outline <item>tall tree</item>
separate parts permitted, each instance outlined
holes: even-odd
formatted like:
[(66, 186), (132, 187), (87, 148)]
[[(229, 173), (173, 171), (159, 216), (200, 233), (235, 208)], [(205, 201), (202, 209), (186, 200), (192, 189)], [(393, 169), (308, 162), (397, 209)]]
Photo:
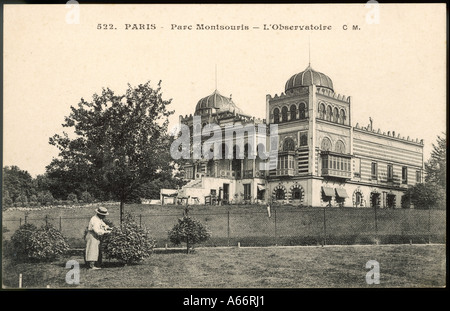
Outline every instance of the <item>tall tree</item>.
[(15, 202), (19, 196), (25, 196), (28, 198), (36, 192), (33, 185), (33, 179), (29, 172), (25, 170), (21, 170), (18, 166), (5, 166), (3, 169), (3, 185), (2, 187), (3, 195), (9, 194), (9, 197)]
[(425, 181), (433, 183), (445, 189), (446, 187), (446, 152), (447, 146), (446, 135), (447, 134), (443, 133), (444, 137), (437, 136), (437, 143), (433, 144), (433, 148), (430, 159), (425, 163), (425, 168), (426, 174)]
[(86, 182), (92, 183), (100, 187), (103, 191), (112, 193), (116, 199), (120, 200), (120, 214), (122, 219), (124, 203), (129, 199), (135, 189), (144, 183), (157, 177), (162, 172), (172, 172), (174, 164), (170, 156), (170, 145), (173, 138), (168, 133), (168, 118), (173, 112), (166, 109), (172, 100), (163, 100), (160, 81), (155, 89), (150, 86), (150, 82), (133, 87), (129, 85), (124, 95), (116, 95), (109, 88), (103, 89), (101, 95), (94, 94), (91, 103), (82, 98), (77, 107), (71, 106), (71, 114), (65, 118), (64, 127), (73, 129), (73, 136), (65, 132), (61, 135), (57, 134), (50, 138), (49, 142), (59, 148), (58, 166), (65, 172), (77, 172), (78, 178), (84, 178)]

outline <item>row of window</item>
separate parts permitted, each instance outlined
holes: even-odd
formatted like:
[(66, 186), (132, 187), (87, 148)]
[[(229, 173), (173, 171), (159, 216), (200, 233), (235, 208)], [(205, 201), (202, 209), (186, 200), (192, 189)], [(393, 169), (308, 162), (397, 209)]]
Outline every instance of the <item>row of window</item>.
[(322, 169), (330, 169), (344, 171), (348, 172), (351, 171), (351, 159), (332, 155), (327, 155), (322, 158)]
[[(292, 138), (289, 137), (284, 140), (282, 148), (282, 151), (295, 151), (296, 147), (296, 143), (295, 142)], [(301, 132), (300, 135), (300, 147), (309, 145), (308, 144), (308, 136), (307, 132)]]
[(338, 123), (340, 124), (344, 124), (346, 119), (346, 114), (344, 109), (339, 109), (336, 107), (333, 109), (331, 105), (327, 105), (326, 107), (324, 103), (320, 103), (318, 108), (319, 118), (325, 120)]
[[(372, 162), (371, 165), (371, 179), (373, 180), (377, 180), (378, 178), (378, 163), (376, 162)], [(408, 182), (408, 167), (406, 166), (402, 166), (402, 175), (401, 180), (402, 184), (407, 184)], [(393, 168), (393, 164), (387, 164), (387, 180), (389, 181), (393, 181), (394, 177)], [(422, 173), (419, 169), (416, 172), (416, 182), (418, 183), (422, 182)]]
[[(326, 151), (331, 151), (333, 150), (331, 141), (328, 137), (324, 137), (321, 142), (321, 150)], [(340, 140), (339, 140), (335, 143), (334, 150), (335, 152), (342, 153), (346, 153), (346, 148), (344, 143)]]
[(273, 111), (273, 123), (277, 124), (278, 123), (296, 120), (299, 119), (299, 120), (306, 119), (307, 110), (306, 109), (306, 104), (304, 103), (300, 103), (299, 108), (295, 105), (291, 105), (289, 110), (287, 106), (283, 106), (280, 111), (280, 109), (276, 107)]

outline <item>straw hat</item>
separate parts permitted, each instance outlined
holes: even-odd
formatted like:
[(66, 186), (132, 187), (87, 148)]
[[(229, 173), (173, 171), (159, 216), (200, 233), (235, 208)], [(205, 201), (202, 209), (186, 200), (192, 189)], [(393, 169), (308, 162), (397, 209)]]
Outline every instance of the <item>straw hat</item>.
[(96, 209), (96, 213), (100, 215), (105, 215), (103, 216), (109, 215), (108, 211), (107, 210), (105, 207), (99, 207)]

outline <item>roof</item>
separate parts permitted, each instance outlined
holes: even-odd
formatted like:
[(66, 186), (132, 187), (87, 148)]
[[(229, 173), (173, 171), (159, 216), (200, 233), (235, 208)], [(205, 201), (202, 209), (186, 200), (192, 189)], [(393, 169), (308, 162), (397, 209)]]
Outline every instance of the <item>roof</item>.
[(305, 70), (290, 77), (285, 86), (285, 92), (291, 91), (298, 88), (306, 86), (315, 85), (321, 87), (327, 88), (334, 92), (332, 80), (326, 75), (320, 72), (316, 71), (309, 65)]
[(230, 97), (226, 97), (220, 94), (218, 90), (215, 90), (212, 94), (205, 97), (199, 100), (196, 106), (195, 111), (196, 115), (200, 114), (204, 111), (212, 111), (212, 113), (217, 113), (229, 111), (230, 112), (235, 112), (242, 115), (242, 110), (236, 105)]

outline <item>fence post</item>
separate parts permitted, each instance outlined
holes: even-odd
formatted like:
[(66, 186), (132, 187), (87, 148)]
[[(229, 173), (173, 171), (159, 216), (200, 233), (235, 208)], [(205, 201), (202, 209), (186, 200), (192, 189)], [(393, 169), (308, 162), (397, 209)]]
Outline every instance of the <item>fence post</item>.
[(326, 240), (326, 205), (323, 209), (323, 228), (324, 232), (323, 245), (326, 245), (327, 241)]
[(62, 216), (60, 216), (59, 219), (59, 229), (61, 233), (62, 231)]
[(142, 226), (142, 214), (139, 214), (139, 222), (141, 228)]
[(230, 211), (227, 211), (227, 244), (229, 247), (230, 243)]
[(25, 213), (24, 219), (24, 223), (27, 224), (27, 219), (28, 215), (26, 214)]
[(45, 221), (47, 227), (48, 225), (48, 215), (45, 215)]
[(277, 208), (275, 208), (274, 211), (274, 222), (275, 238), (275, 244), (277, 247), (278, 242), (277, 244)]
[(378, 237), (377, 220), (377, 207), (375, 203), (374, 205), (374, 218), (375, 232), (375, 236), (376, 244), (378, 244)]
[(428, 244), (431, 244), (431, 206), (429, 207), (428, 220)]

